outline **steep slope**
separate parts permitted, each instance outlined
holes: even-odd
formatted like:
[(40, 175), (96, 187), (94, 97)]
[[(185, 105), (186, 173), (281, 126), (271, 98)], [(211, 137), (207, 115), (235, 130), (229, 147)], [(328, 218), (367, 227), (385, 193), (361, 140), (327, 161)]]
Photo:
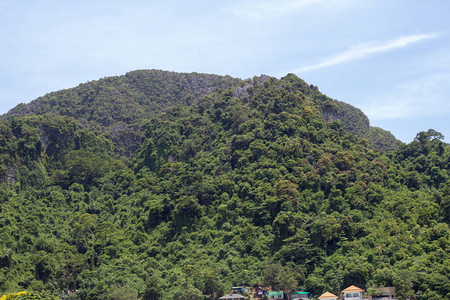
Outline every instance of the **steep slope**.
[(363, 138), (367, 139), (373, 148), (383, 151), (391, 151), (397, 149), (402, 143), (398, 140), (389, 132), (380, 128), (371, 126), (368, 118), (361, 110), (350, 105), (344, 102), (335, 100), (339, 110), (332, 111), (326, 110), (322, 111), (323, 117), (327, 122), (338, 121), (342, 122), (342, 126), (345, 131)]
[(239, 85), (241, 80), (226, 76), (192, 73), (191, 74), (170, 72), (157, 70), (142, 70), (130, 72), (123, 76), (109, 77), (79, 85), (78, 87), (50, 93), (27, 104), (21, 104), (10, 110), (4, 117), (34, 115), (41, 115), (51, 113), (57, 115), (72, 117), (83, 127), (103, 133), (107, 133), (123, 152), (128, 156), (134, 152), (142, 137), (140, 129), (143, 120), (173, 105), (190, 105), (195, 103), (200, 97), (220, 89), (227, 89)]
[[(236, 79), (229, 76), (223, 76), (193, 73), (179, 73), (156, 70), (141, 70), (127, 73), (125, 76), (109, 77), (79, 85), (75, 88), (50, 93), (27, 104), (21, 104), (9, 111), (3, 118), (18, 116), (51, 114), (73, 117), (81, 126), (107, 134), (128, 157), (134, 152), (142, 138), (141, 126), (143, 120), (163, 111), (171, 106), (198, 105), (201, 98), (209, 94), (229, 89), (233, 90), (233, 96), (240, 98), (248, 96), (247, 90), (256, 84), (275, 79), (264, 75), (247, 80)], [(299, 80), (291, 92), (303, 95), (319, 106), (323, 103), (335, 103), (332, 105), (319, 107), (325, 120), (330, 121), (341, 120), (345, 131), (366, 138), (375, 148), (383, 151), (396, 149), (401, 143), (388, 132), (378, 129), (376, 135), (371, 134), (372, 129), (366, 116), (358, 109), (348, 104), (331, 99), (319, 92), (318, 88), (298, 79), (295, 75), (289, 74), (284, 81)]]
[(222, 89), (227, 89), (238, 85), (243, 81), (226, 76), (192, 73), (191, 74), (170, 72), (157, 70), (143, 70), (130, 72), (123, 76), (109, 77), (79, 85), (75, 88), (53, 92), (37, 99), (28, 104), (19, 105), (11, 110), (7, 115), (40, 115), (50, 113), (73, 117), (81, 123), (106, 127), (120, 123), (132, 124), (161, 111), (166, 107), (174, 105), (189, 105), (195, 103), (198, 98), (212, 92)]
[(392, 152), (384, 153), (370, 148), (367, 139), (345, 132), (343, 122), (337, 121), (340, 105), (293, 75), (279, 79), (263, 76), (242, 82), (238, 86), (215, 91), (195, 99), (195, 105), (171, 105), (142, 119), (142, 137), (132, 158), (122, 156), (107, 131), (92, 132), (71, 117), (54, 114), (11, 116), (0, 122), (0, 158), (3, 171), (20, 170), (11, 180), (0, 183), (0, 293), (24, 290), (50, 290), (60, 295), (62, 291), (77, 291), (78, 299), (115, 299), (118, 294), (127, 299), (215, 299), (237, 284), (262, 284), (285, 290), (302, 288), (317, 296), (327, 290), (335, 293), (352, 284), (365, 288), (376, 286), (396, 286), (399, 298), (444, 299), (449, 297), (450, 193), (450, 146), (441, 141), (442, 136), (434, 130), (419, 133), (415, 141)]

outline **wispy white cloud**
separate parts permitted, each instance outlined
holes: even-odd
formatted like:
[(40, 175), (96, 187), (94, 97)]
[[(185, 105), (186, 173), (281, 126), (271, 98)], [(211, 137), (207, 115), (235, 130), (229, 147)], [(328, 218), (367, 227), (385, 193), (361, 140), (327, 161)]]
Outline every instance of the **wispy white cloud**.
[(361, 108), (368, 115), (371, 120), (399, 119), (408, 117), (429, 116), (435, 114), (439, 114), (450, 113), (450, 102), (443, 98), (442, 95), (450, 93), (450, 87), (447, 86), (450, 79), (450, 73), (442, 73), (433, 75), (399, 85), (395, 88), (381, 95), (371, 96)]
[(342, 64), (348, 62), (365, 57), (378, 53), (385, 52), (396, 49), (401, 48), (420, 41), (427, 39), (434, 38), (438, 37), (438, 34), (432, 33), (430, 34), (412, 35), (381, 43), (373, 42), (360, 44), (352, 47), (348, 50), (337, 54), (319, 63), (303, 67), (302, 67), (291, 72), (294, 73), (299, 73), (321, 68)]

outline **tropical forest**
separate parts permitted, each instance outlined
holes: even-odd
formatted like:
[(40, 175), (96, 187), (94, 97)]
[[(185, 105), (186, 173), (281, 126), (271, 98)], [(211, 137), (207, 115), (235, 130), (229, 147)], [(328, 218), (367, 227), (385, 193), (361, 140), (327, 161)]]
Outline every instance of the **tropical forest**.
[(450, 147), (438, 129), (424, 128), (411, 143), (405, 144), (383, 129), (371, 126), (368, 117), (359, 109), (321, 93), (318, 88), (291, 74), (279, 78), (263, 75), (247, 79), (196, 73), (179, 73), (157, 70), (138, 70), (81, 84), (76, 87), (49, 93), (26, 104), (19, 105), (0, 117), (0, 299), (178, 299), (213, 300), (229, 293), (232, 286), (259, 286), (286, 291), (306, 290), (315, 298), (327, 291), (337, 294), (351, 284), (366, 289), (383, 286), (395, 287), (398, 299), (450, 299)]

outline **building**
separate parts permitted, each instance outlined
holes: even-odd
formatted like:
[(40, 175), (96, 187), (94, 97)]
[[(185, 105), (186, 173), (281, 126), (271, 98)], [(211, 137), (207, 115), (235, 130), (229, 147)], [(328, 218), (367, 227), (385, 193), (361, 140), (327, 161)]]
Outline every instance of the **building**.
[(394, 287), (375, 287), (377, 288), (372, 288), (379, 292), (379, 295), (373, 296), (375, 295), (370, 295), (368, 298), (368, 300), (396, 300), (396, 288)]
[(329, 292), (325, 292), (325, 293), (318, 297), (318, 299), (331, 300), (337, 300), (338, 298), (339, 297)]
[(295, 292), (291, 292), (290, 295), (290, 299), (310, 299), (309, 294), (309, 292), (301, 291), (297, 291)]
[(229, 294), (225, 295), (219, 298), (221, 300), (238, 300), (245, 299), (245, 297), (239, 294)]
[(261, 298), (264, 294), (264, 290), (263, 288), (259, 286), (255, 286), (254, 289), (254, 297), (257, 298)]
[(364, 290), (363, 290), (360, 288), (353, 285), (345, 289), (341, 292), (344, 296), (344, 300), (362, 300), (362, 298)]
[(271, 291), (273, 292), (269, 292), (267, 296), (269, 300), (270, 299), (279, 300), (283, 300), (284, 298), (284, 292), (280, 291), (282, 292), (277, 292)]
[(248, 292), (248, 288), (244, 286), (234, 286), (236, 287), (232, 287), (233, 294), (234, 293), (239, 293)]

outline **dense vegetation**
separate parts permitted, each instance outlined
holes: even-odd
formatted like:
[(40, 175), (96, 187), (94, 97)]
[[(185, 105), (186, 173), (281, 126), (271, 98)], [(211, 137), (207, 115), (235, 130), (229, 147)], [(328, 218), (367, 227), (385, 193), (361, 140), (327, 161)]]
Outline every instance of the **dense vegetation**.
[[(214, 299), (238, 284), (263, 284), (286, 290), (304, 288), (317, 296), (326, 290), (336, 293), (352, 284), (362, 287), (396, 286), (400, 298), (445, 299), (450, 297), (450, 173), (450, 146), (442, 141), (442, 134), (433, 130), (420, 132), (411, 144), (401, 145), (382, 129), (372, 128), (365, 122), (342, 120), (346, 116), (353, 120), (365, 117), (360, 111), (326, 97), (294, 75), (288, 75), (280, 80), (264, 76), (245, 81), (228, 78), (160, 72), (160, 84), (149, 83), (148, 92), (137, 98), (128, 93), (100, 98), (99, 92), (91, 104), (82, 104), (90, 90), (105, 89), (111, 83), (111, 93), (125, 85), (126, 77), (145, 76), (145, 71), (133, 75), (103, 80), (48, 95), (26, 106), (18, 107), (0, 122), (0, 175), (2, 179), (0, 195), (0, 294), (24, 290), (49, 291), (59, 295), (64, 291), (78, 290), (79, 299)], [(131, 132), (122, 139), (116, 139), (109, 129), (122, 124)], [(397, 149), (387, 153), (374, 149), (375, 140), (384, 149)], [(108, 100), (122, 103), (116, 114)], [(192, 83), (199, 76), (204, 79), (199, 90)], [(103, 122), (102, 113), (113, 119)], [(179, 77), (186, 78), (186, 82), (178, 85)], [(135, 111), (135, 118), (123, 119)], [(132, 140), (133, 148), (124, 142)], [(176, 84), (168, 79), (177, 77)]]
[[(6, 116), (17, 116), (53, 114), (75, 118), (80, 125), (91, 130), (99, 131), (107, 135), (119, 148), (123, 154), (129, 156), (139, 147), (142, 137), (142, 122), (150, 117), (162, 112), (167, 108), (176, 105), (198, 105), (202, 97), (220, 90), (233, 89), (233, 96), (239, 98), (247, 96), (254, 84), (261, 83), (271, 78), (264, 75), (245, 81), (227, 76), (194, 73), (188, 74), (154, 70), (141, 70), (127, 73), (123, 76), (109, 77), (79, 85), (78, 87), (50, 93), (33, 101), (29, 104), (21, 104), (11, 110)], [(392, 134), (381, 129), (370, 127), (369, 120), (359, 109), (340, 101), (334, 101), (319, 92), (318, 88), (301, 81), (296, 85), (297, 93), (301, 93), (305, 96), (312, 99), (334, 102), (333, 106), (323, 107), (321, 112), (324, 119), (328, 122), (340, 120), (346, 132), (368, 139), (371, 145), (377, 149), (384, 150), (394, 150), (401, 144)]]

